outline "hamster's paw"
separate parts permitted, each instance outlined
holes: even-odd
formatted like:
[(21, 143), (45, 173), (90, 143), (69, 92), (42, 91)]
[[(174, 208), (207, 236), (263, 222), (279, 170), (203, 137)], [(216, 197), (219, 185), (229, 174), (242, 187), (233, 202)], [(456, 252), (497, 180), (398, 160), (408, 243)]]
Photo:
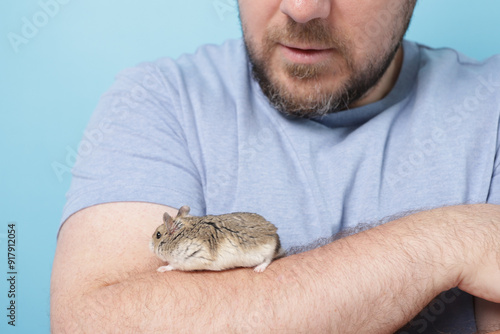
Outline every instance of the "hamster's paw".
[(264, 271), (268, 266), (271, 263), (266, 261), (267, 262), (264, 262), (260, 264), (254, 268), (254, 271), (260, 273)]
[(158, 272), (165, 272), (175, 270), (175, 268), (170, 265), (166, 265), (168, 266), (162, 266), (157, 269)]

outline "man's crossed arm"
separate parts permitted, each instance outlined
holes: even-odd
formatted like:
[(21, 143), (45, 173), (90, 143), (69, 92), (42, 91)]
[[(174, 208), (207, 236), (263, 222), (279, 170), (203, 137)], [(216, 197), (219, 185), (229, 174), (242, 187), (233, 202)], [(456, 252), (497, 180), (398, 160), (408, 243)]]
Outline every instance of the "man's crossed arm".
[(309, 251), (275, 261), (261, 274), (249, 269), (238, 269), (221, 272), (177, 272), (159, 273), (154, 271), (160, 264), (148, 248), (148, 242), (165, 210), (173, 216), (177, 210), (164, 206), (145, 203), (110, 203), (87, 208), (71, 216), (61, 229), (54, 261), (51, 288), (51, 324), (53, 333), (104, 332), (130, 333), (145, 332), (258, 332), (263, 333), (294, 332), (365, 333), (391, 333), (402, 327), (439, 293), (456, 286), (478, 297), (500, 304), (500, 206), (488, 205), (455, 206), (415, 213)]

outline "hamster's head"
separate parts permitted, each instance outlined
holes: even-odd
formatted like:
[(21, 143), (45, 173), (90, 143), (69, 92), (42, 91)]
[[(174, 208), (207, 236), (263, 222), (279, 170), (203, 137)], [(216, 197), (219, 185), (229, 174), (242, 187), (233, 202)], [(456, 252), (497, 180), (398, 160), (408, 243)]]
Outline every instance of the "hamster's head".
[(189, 212), (189, 206), (182, 206), (174, 220), (167, 212), (164, 213), (163, 218), (163, 224), (157, 227), (152, 236), (149, 246), (152, 252), (154, 252), (158, 257), (162, 258), (162, 254), (164, 249), (168, 246), (169, 242), (174, 236), (177, 232), (184, 228), (185, 223), (184, 218)]
[(164, 224), (159, 225), (154, 232), (150, 241), (150, 247), (151, 251), (157, 254), (158, 248), (159, 245), (162, 240), (164, 240), (166, 235), (168, 235), (168, 229), (166, 225)]

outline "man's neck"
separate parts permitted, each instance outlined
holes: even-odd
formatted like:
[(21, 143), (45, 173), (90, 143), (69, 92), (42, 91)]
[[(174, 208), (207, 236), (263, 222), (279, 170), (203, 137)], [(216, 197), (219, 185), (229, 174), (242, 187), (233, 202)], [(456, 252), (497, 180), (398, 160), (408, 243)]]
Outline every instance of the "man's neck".
[(382, 77), (373, 88), (372, 88), (359, 100), (353, 103), (350, 108), (360, 107), (368, 104), (376, 102), (384, 98), (392, 89), (396, 83), (402, 66), (404, 54), (402, 43), (396, 52), (396, 53), (391, 63)]

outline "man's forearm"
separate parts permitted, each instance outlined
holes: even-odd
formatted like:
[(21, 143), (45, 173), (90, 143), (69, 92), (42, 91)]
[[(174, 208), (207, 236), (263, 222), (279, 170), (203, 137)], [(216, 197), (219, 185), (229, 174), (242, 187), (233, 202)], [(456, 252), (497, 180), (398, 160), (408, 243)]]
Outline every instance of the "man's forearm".
[(413, 215), (340, 240), (320, 248), (276, 261), (262, 273), (257, 274), (247, 268), (222, 272), (206, 272), (192, 273), (180, 272), (156, 273), (153, 268), (148, 273), (139, 273), (121, 281), (93, 289), (78, 298), (60, 299), (58, 316), (52, 321), (55, 333), (60, 328), (73, 332), (220, 332), (243, 332), (248, 331), (277, 332), (391, 333), (400, 328), (423, 308), (437, 294), (457, 285), (462, 277), (457, 258), (463, 254), (452, 225), (457, 223), (450, 210), (433, 210)]
[[(358, 257), (344, 256), (343, 251), (322, 249), (277, 261), (263, 273), (257, 274), (248, 269), (219, 272), (192, 273), (174, 272), (163, 274), (153, 272), (140, 274), (127, 280), (90, 291), (83, 297), (71, 301), (72, 305), (64, 304), (72, 309), (70, 323), (74, 326), (69, 332), (137, 332), (245, 332), (275, 332), (388, 333), (400, 327), (423, 308), (441, 290), (429, 284), (414, 284), (411, 280), (412, 269), (403, 274), (403, 265), (395, 262), (384, 266), (373, 257), (371, 265)], [(326, 261), (325, 257), (338, 256), (338, 261)], [(380, 258), (387, 258), (390, 253), (380, 254)], [(350, 265), (341, 262), (353, 260)], [(362, 270), (354, 270), (359, 265)]]

